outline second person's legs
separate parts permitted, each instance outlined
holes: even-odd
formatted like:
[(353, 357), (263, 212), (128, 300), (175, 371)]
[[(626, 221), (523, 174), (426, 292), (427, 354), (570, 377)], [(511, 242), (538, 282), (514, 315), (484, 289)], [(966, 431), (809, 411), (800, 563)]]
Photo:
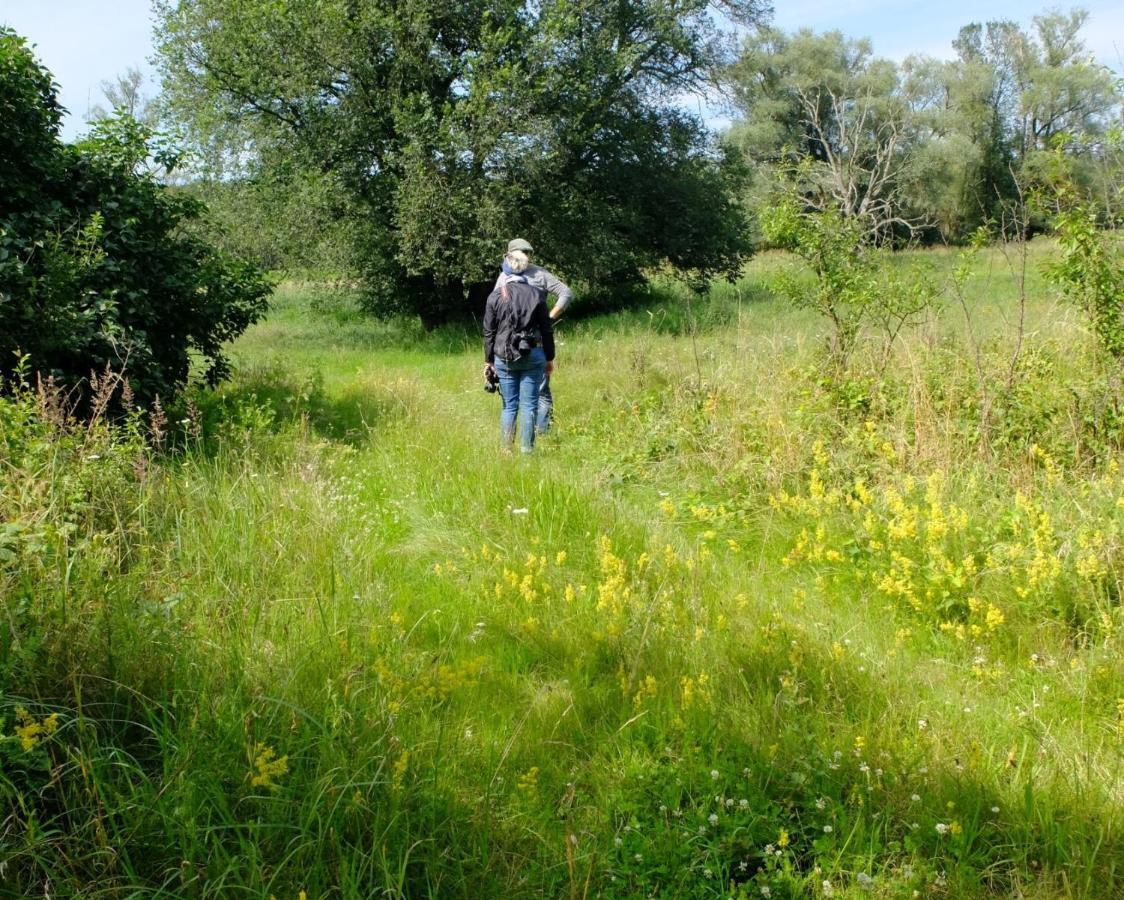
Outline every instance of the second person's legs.
[(544, 434), (549, 431), (551, 424), (553, 400), (550, 385), (550, 374), (544, 374), (540, 387), (536, 415), (536, 429), (539, 434)]

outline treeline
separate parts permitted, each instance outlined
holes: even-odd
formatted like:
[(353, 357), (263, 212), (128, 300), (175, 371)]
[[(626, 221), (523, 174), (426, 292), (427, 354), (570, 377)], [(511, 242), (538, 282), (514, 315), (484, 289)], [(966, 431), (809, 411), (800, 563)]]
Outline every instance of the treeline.
[[(431, 323), (479, 304), (507, 236), (529, 234), (545, 258), (589, 294), (622, 291), (663, 266), (700, 282), (734, 271), (765, 239), (757, 215), (793, 192), (811, 209), (836, 209), (875, 242), (962, 242), (984, 224), (1001, 231), (1038, 186), (1063, 177), (1097, 202), (1104, 223), (1118, 217), (1124, 161), (1120, 80), (1090, 56), (1079, 35), (1088, 20), (1084, 11), (1038, 15), (1029, 29), (1008, 20), (969, 24), (959, 31), (951, 61), (914, 56), (899, 64), (876, 56), (869, 41), (805, 30), (790, 34), (767, 27), (765, 7), (755, 2), (720, 3), (725, 20), (715, 19), (707, 2), (471, 2), (440, 10), (431, 4), (325, 3), (312, 6), (221, 0), (182, 0), (157, 4), (166, 107), (190, 135), (203, 161), (195, 187), (207, 199), (229, 245), (250, 250), (267, 267), (345, 270), (361, 278), (371, 311), (419, 313)], [(683, 105), (684, 95), (721, 85), (735, 113), (734, 125), (717, 138)], [(741, 44), (728, 40), (734, 23), (744, 26)], [(1046, 227), (1044, 212), (1030, 216), (1030, 229)]]
[[(834, 207), (878, 238), (963, 241), (983, 224), (998, 228), (1023, 217), (1012, 212), (1039, 191), (1064, 180), (1097, 203), (1106, 223), (1119, 217), (1124, 186), (1124, 131), (1121, 127), (1121, 81), (1108, 68), (1095, 62), (1079, 36), (1089, 17), (1083, 10), (1037, 15), (1030, 30), (1008, 20), (965, 25), (952, 44), (956, 57), (948, 61), (913, 55), (900, 64), (874, 55), (870, 42), (830, 32), (758, 30), (743, 46), (739, 60), (723, 73), (738, 116), (725, 139), (744, 154), (754, 176), (749, 200), (754, 209), (773, 205), (780, 183), (795, 178), (804, 201), (819, 209)], [(1031, 217), (1031, 228), (1044, 226), (1044, 210)]]

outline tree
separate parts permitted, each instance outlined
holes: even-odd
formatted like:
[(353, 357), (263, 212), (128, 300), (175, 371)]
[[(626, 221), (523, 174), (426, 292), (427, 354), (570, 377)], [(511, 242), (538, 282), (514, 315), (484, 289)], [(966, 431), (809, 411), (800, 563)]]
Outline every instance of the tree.
[[(0, 379), (11, 374), (21, 358), (43, 377), (52, 376), (81, 393), (83, 379), (108, 367), (125, 371), (134, 395), (143, 402), (159, 396), (168, 399), (187, 382), (193, 356), (203, 361), (205, 378), (215, 382), (229, 371), (222, 347), (263, 313), (269, 288), (255, 269), (216, 250), (183, 227), (203, 212), (199, 202), (169, 190), (140, 168), (153, 149), (145, 126), (126, 116), (101, 122), (90, 138), (72, 147), (58, 140), (60, 112), (50, 75), (36, 62), (22, 38), (0, 28), (0, 105), (6, 126), (0, 132)], [(157, 149), (154, 161), (170, 166), (174, 157)]]
[[(705, 0), (547, 0), (533, 4), (511, 0), (464, 0), (448, 4), (347, 0), (291, 4), (260, 0), (165, 0), (157, 4), (159, 53), (171, 107), (219, 165), (245, 164), (258, 173), (283, 163), (330, 174), (345, 193), (372, 310), (419, 312), (430, 323), (480, 302), (495, 272), (499, 250), (512, 234), (529, 235), (545, 257), (575, 281), (603, 288), (633, 283), (647, 267), (668, 263), (681, 270), (708, 273), (736, 270), (743, 251), (744, 220), (731, 188), (740, 173), (738, 163), (709, 144), (703, 124), (676, 105), (678, 97), (701, 86), (708, 68), (720, 60), (723, 45)], [(748, 22), (763, 12), (756, 0), (723, 3), (726, 12)]]
[(149, 127), (155, 127), (158, 119), (158, 112), (155, 102), (141, 91), (146, 77), (138, 68), (130, 66), (122, 75), (118, 75), (113, 81), (102, 81), (100, 86), (104, 96), (109, 105), (108, 109), (100, 105), (93, 107), (88, 118), (91, 123), (108, 119), (119, 113), (126, 115)]
[(962, 64), (988, 67), (993, 76), (986, 104), (991, 113), (986, 132), (979, 135), (984, 151), (983, 178), (988, 188), (1014, 201), (1014, 169), (1020, 169), (1019, 178), (1036, 183), (1035, 170), (1044, 165), (1052, 166), (1051, 152), (1061, 144), (1076, 164), (1074, 176), (1091, 190), (1095, 160), (1088, 150), (1099, 142), (1118, 115), (1122, 95), (1110, 70), (1095, 63), (1077, 33), (1089, 21), (1085, 10), (1076, 9), (1068, 13), (1055, 11), (1034, 18), (1034, 33), (1030, 34), (1011, 21), (995, 21), (963, 27), (954, 45)]
[(728, 137), (731, 144), (742, 148), (754, 162), (787, 165), (804, 159), (809, 164), (796, 168), (802, 175), (801, 193), (805, 203), (819, 210), (835, 209), (846, 220), (854, 220), (869, 239), (880, 242), (911, 233), (922, 223), (917, 209), (907, 205), (909, 183), (917, 178), (919, 124), (896, 63), (872, 56), (870, 41), (846, 39), (839, 31), (819, 35), (805, 29), (790, 35), (763, 28), (744, 42), (741, 58), (724, 73), (741, 120)]

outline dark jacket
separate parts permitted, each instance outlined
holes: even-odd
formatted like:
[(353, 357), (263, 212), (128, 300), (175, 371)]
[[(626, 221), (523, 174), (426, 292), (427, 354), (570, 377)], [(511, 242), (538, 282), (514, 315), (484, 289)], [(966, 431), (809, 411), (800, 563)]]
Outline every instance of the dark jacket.
[(520, 336), (526, 336), (531, 344), (542, 347), (549, 362), (555, 358), (553, 329), (545, 299), (545, 292), (523, 281), (510, 281), (493, 290), (487, 299), (484, 320), (484, 345), (485, 361), (492, 364), (497, 357), (511, 363), (521, 358), (517, 347)]

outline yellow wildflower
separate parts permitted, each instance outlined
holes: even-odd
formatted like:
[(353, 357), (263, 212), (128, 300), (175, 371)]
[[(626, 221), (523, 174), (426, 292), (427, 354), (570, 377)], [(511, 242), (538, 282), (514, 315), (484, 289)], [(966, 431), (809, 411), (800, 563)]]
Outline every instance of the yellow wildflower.
[(256, 743), (254, 751), (254, 769), (251, 773), (251, 786), (275, 789), (279, 787), (274, 780), (286, 774), (288, 770), (288, 756), (276, 757), (276, 753), (273, 748), (262, 743)]
[(58, 714), (54, 713), (41, 719), (37, 719), (29, 713), (27, 709), (21, 706), (16, 708), (16, 715), (20, 724), (15, 727), (16, 734), (20, 741), (22, 749), (26, 752), (35, 748), (41, 741), (54, 733), (58, 726)]
[(994, 630), (1005, 623), (1005, 617), (1002, 611), (993, 604), (989, 603), (986, 618), (986, 624), (989, 630)]
[(392, 780), (393, 786), (396, 790), (401, 789), (405, 777), (409, 767), (410, 755), (409, 751), (403, 751), (394, 764)]
[(527, 772), (520, 776), (517, 782), (517, 789), (528, 793), (536, 790), (540, 769), (536, 766), (532, 766)]

